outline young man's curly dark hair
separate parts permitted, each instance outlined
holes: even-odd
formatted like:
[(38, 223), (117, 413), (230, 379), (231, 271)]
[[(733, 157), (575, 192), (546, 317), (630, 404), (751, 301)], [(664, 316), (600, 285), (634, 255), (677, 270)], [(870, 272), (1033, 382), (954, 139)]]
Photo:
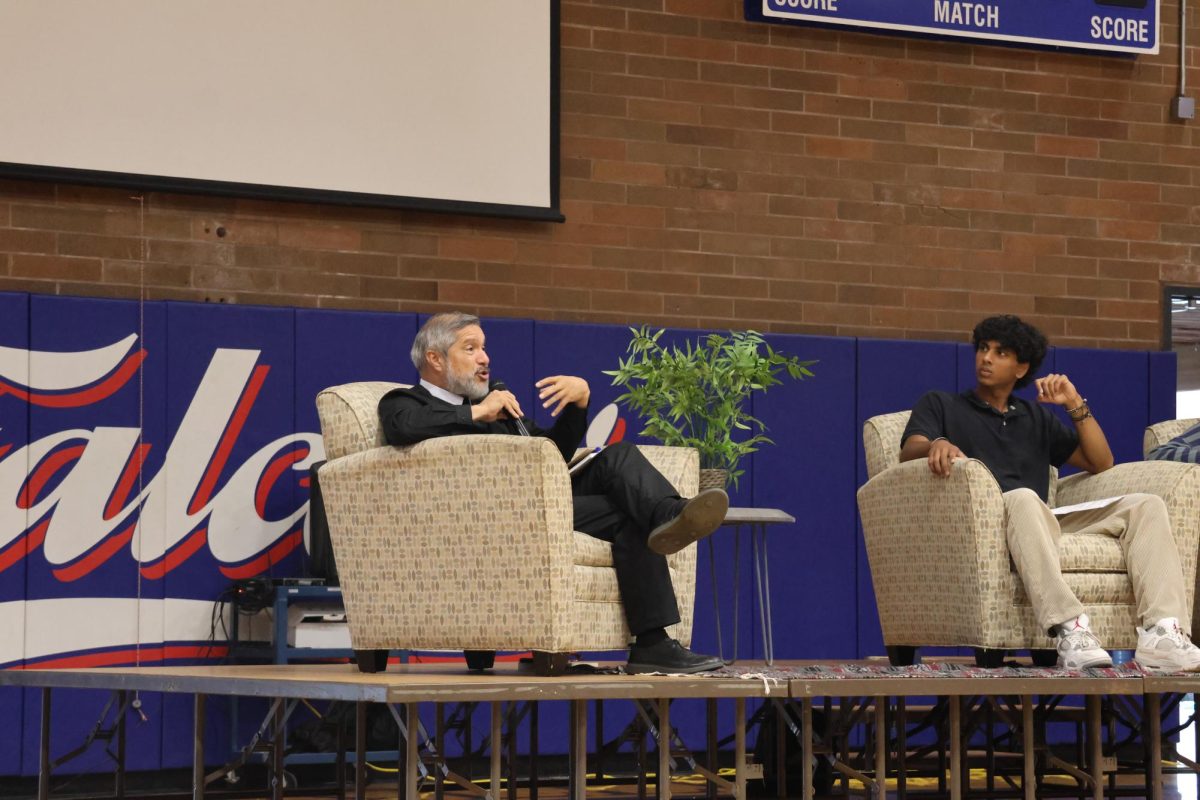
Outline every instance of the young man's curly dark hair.
[(995, 341), (1014, 352), (1019, 364), (1029, 364), (1029, 368), (1023, 377), (1016, 382), (1015, 387), (1019, 389), (1032, 382), (1047, 352), (1048, 342), (1040, 330), (1014, 315), (1000, 315), (987, 318), (977, 324), (973, 332), (973, 344), (977, 350), (982, 342)]

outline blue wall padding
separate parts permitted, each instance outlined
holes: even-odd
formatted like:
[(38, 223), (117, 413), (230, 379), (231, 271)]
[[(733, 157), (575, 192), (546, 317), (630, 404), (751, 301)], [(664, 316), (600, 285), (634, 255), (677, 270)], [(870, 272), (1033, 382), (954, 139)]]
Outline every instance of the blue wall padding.
[[(30, 406), (30, 439), (35, 440), (69, 429), (91, 430), (99, 426), (137, 428), (142, 409), (146, 441), (162, 441), (166, 428), (162, 407), (167, 395), (162, 379), (166, 357), (161, 344), (166, 340), (162, 305), (150, 304), (140, 311), (137, 302), (31, 295), (29, 348), (36, 351), (84, 351), (117, 341), (133, 333), (142, 333), (130, 352), (147, 349), (142, 385), (135, 377), (108, 397), (81, 407)], [(43, 551), (53, 544), (50, 536), (40, 549), (26, 557), (26, 601), (32, 603), (79, 597), (135, 598), (139, 590), (138, 572), (127, 545), (114, 556), (72, 579), (57, 578), (54, 570), (80, 564), (80, 559), (51, 564)], [(83, 738), (108, 700), (108, 692), (74, 692), (59, 697), (53, 707), (52, 727), (66, 738)], [(155, 769), (161, 764), (162, 719), (159, 696), (146, 699), (149, 723), (129, 728), (129, 769)], [(23, 732), (22, 773), (35, 775), (38, 761), (37, 727), (30, 724)], [(133, 632), (138, 624), (132, 601), (106, 624)], [(140, 582), (141, 598), (154, 602), (163, 598), (163, 585)], [(25, 708), (35, 715), (40, 711), (40, 696), (34, 689), (26, 692)], [(155, 471), (162, 464), (165, 447), (152, 448), (146, 463)], [(26, 656), (33, 659), (37, 652), (32, 639), (37, 632), (26, 626)], [(161, 629), (149, 632), (150, 648), (156, 648)], [(126, 528), (137, 517), (131, 517), (113, 535)], [(115, 484), (117, 474), (103, 476)], [(128, 499), (132, 501), (138, 492), (135, 486)], [(137, 656), (130, 652), (127, 657), (132, 664)]]
[[(147, 481), (162, 473), (164, 458), (210, 363), (221, 348), (253, 352), (253, 368), (266, 368), (264, 380), (214, 487), (219, 493), (239, 467), (262, 450), (285, 457), (296, 436), (318, 434), (314, 395), (327, 386), (362, 380), (415, 381), (408, 348), (422, 316), (411, 314), (135, 302), (0, 294), (0, 346), (64, 351), (96, 349), (136, 332), (147, 355), (140, 373), (110, 396), (79, 409), (32, 406), (9, 392), (0, 392), (0, 443), (19, 451), (29, 440), (65, 430), (145, 426)], [(781, 508), (798, 518), (796, 524), (771, 527), (768, 535), (776, 653), (781, 658), (851, 658), (882, 654), (883, 650), (854, 494), (866, 478), (861, 424), (872, 415), (907, 409), (928, 389), (961, 390), (974, 386), (974, 355), (970, 344), (770, 335), (771, 345), (789, 355), (816, 360), (813, 379), (786, 383), (754, 398), (752, 408), (775, 441), (750, 460), (732, 500), (735, 505)], [(536, 422), (546, 427), (554, 421), (536, 398), (535, 380), (555, 374), (578, 374), (590, 382), (594, 415), (621, 392), (602, 371), (615, 368), (631, 337), (627, 326), (484, 319), (494, 378), (504, 379)], [(1174, 416), (1175, 355), (1065, 348), (1051, 351), (1040, 373), (1065, 372), (1091, 402), (1120, 461), (1138, 459), (1145, 425)], [(160, 578), (142, 579), (127, 547), (72, 581), (61, 581), (40, 550), (0, 573), (0, 603), (70, 598), (211, 600), (230, 583), (229, 571), (256, 564), (261, 552), (233, 564), (219, 562), (205, 546)], [(744, 536), (735, 556), (733, 531), (722, 530), (699, 553), (694, 647), (711, 653), (717, 651), (716, 616), (721, 620), (725, 655), (732, 655), (733, 587), (738, 582), (739, 658), (762, 657), (749, 538)], [(190, 757), (191, 698), (148, 694), (142, 697), (149, 721), (131, 728), (131, 769), (185, 766)], [(29, 774), (37, 767), (36, 726), (21, 724), (37, 717), (37, 694), (0, 690), (0, 717), (17, 723), (0, 727), (0, 775)], [(93, 723), (105, 698), (98, 693), (59, 693), (54, 718), (57, 741), (78, 741)], [(301, 505), (306, 495), (298, 474), (289, 474), (263, 493), (266, 519), (281, 519)], [(227, 702), (211, 702), (208, 748), (214, 762), (224, 758), (234, 738)], [(266, 573), (281, 576), (304, 572), (302, 548), (265, 565)], [(542, 722), (543, 748), (555, 748), (566, 721), (548, 708)], [(259, 721), (263, 704), (244, 700), (236, 726), (242, 735)], [(606, 706), (606, 734), (611, 737), (629, 717), (628, 703)], [(628, 440), (640, 441), (641, 421), (622, 410)], [(663, 342), (681, 343), (706, 332), (672, 329)], [(680, 710), (677, 720), (692, 729), (700, 723), (700, 710)], [(195, 640), (167, 643), (183, 647), (204, 645), (207, 629)], [(161, 651), (147, 663), (174, 663)], [(715, 610), (711, 578), (715, 567), (718, 605)], [(72, 650), (55, 658), (95, 655)]]
[[(221, 470), (217, 486), (223, 486), (242, 463), (275, 441), (295, 432), (295, 313), (288, 309), (237, 308), (173, 303), (168, 306), (169, 341), (168, 346), (168, 419), (172, 430), (176, 429), (218, 348), (259, 351), (245, 386), (248, 394), (255, 370), (265, 370), (265, 377), (232, 452)], [(204, 548), (197, 555), (165, 576), (168, 596), (209, 597), (229, 585), (230, 577), (221, 573), (215, 560), (205, 563), (210, 557)], [(299, 503), (297, 496), (272, 491), (265, 516), (268, 520), (282, 517)], [(265, 570), (270, 577), (288, 576), (303, 568), (299, 552), (293, 551), (280, 563), (271, 563)]]
[(771, 526), (768, 532), (773, 597), (774, 638), (777, 655), (800, 653), (806, 658), (838, 658), (857, 651), (857, 600), (853, 570), (856, 561), (855, 502), (857, 451), (854, 444), (858, 428), (855, 413), (856, 347), (852, 339), (778, 335), (767, 337), (772, 347), (786, 354), (818, 362), (810, 367), (815, 377), (801, 381), (788, 380), (754, 399), (754, 412), (766, 425), (777, 445), (764, 447), (754, 458), (754, 505), (780, 508), (798, 519), (794, 525)]
[(1141, 460), (1144, 428), (1155, 420), (1150, 418), (1149, 392), (1139, 388), (1149, 386), (1150, 376), (1148, 354), (1144, 352), (1056, 348), (1056, 372), (1067, 375), (1085, 399), (1103, 428), (1117, 463)]
[[(556, 374), (575, 374), (588, 381), (591, 392), (590, 408), (593, 414), (615, 399), (623, 390), (611, 385), (612, 378), (601, 374), (603, 370), (616, 369), (618, 357), (623, 357), (630, 338), (629, 330), (623, 326), (542, 322), (535, 322), (534, 366), (533, 373), (539, 378)], [(554, 424), (550, 414), (537, 405), (534, 420), (544, 427)], [(627, 438), (633, 439), (641, 428), (636, 419), (627, 419)]]
[[(151, 445), (146, 461), (147, 476), (155, 474), (164, 462), (167, 425), (163, 411), (168, 394), (163, 379), (167, 356), (164, 350), (165, 330), (162, 304), (148, 304), (140, 315), (137, 302), (83, 299), (33, 295), (31, 299), (31, 349), (39, 351), (84, 351), (119, 340), (132, 333), (144, 331), (130, 353), (145, 349), (148, 355), (142, 365), (141, 386), (136, 375), (112, 395), (86, 406), (58, 408), (35, 404), (30, 407), (30, 436), (34, 441), (68, 429), (91, 430), (99, 426), (137, 429), (140, 415), (144, 421), (143, 440)], [(52, 571), (73, 565), (75, 561), (51, 564), (45, 557), (27, 558), (27, 600), (79, 597), (135, 597), (138, 583), (137, 571), (126, 550), (82, 576), (62, 581)], [(158, 599), (164, 596), (161, 585), (142, 586), (142, 596)], [(134, 485), (126, 503), (134, 501), (138, 489)], [(115, 484), (118, 474), (103, 476)]]
[(923, 394), (932, 389), (955, 391), (958, 385), (958, 347), (952, 343), (942, 343), (860, 339), (857, 343), (856, 397), (857, 403), (857, 457), (859, 484), (866, 480), (865, 456), (862, 445), (862, 423), (872, 416), (910, 409)]
[[(220, 472), (218, 487), (223, 486), (239, 465), (277, 439), (295, 433), (295, 337), (296, 313), (293, 309), (220, 306), (168, 303), (168, 418), (171, 429), (175, 431), (218, 348), (259, 350), (254, 369), (267, 368), (264, 380), (227, 463)], [(166, 592), (173, 597), (213, 597), (227, 587), (233, 578), (221, 572), (219, 564), (206, 547), (164, 578)], [(265, 517), (271, 519), (283, 517), (301, 501), (293, 480), (283, 480), (282, 490), (271, 492)], [(165, 724), (177, 730), (191, 725), (193, 711), (190, 697), (167, 696), (164, 711)], [(219, 712), (224, 704), (214, 704), (215, 714), (208, 727), (209, 745), (215, 754), (229, 753), (229, 727)], [(176, 736), (164, 739), (164, 766), (182, 766), (191, 762), (190, 744)], [(268, 576), (283, 577), (304, 570), (302, 548), (286, 554), (281, 561), (268, 563), (264, 571)], [(352, 340), (342, 342), (345, 347), (353, 346)], [(245, 720), (244, 732), (252, 721)]]
[[(0, 727), (0, 774), (12, 775), (21, 771), (21, 743), (25, 709), (24, 697), (26, 693), (16, 688), (0, 688), (0, 719), (8, 721)], [(0, 448), (8, 447), (7, 458), (15, 458), (28, 445), (29, 405), (6, 390), (0, 393)], [(0, 345), (27, 350), (29, 331), (29, 296), (25, 294), (0, 293)], [(26, 559), (21, 559), (0, 573), (0, 603), (22, 601), (26, 592)], [(22, 653), (25, 633), (23, 624), (16, 630), (9, 630), (0, 634), (6, 638), (7, 650)], [(20, 666), (24, 659), (19, 658), (7, 659), (10, 666)], [(37, 707), (32, 707), (30, 719), (36, 719)], [(15, 544), (6, 540), (0, 551)], [(3, 498), (2, 502), (11, 502), (12, 498)], [(27, 520), (21, 528), (29, 528)]]
[(1176, 418), (1176, 395), (1178, 362), (1175, 353), (1171, 352), (1148, 352), (1149, 364), (1148, 399), (1149, 419), (1151, 424)]
[(416, 382), (416, 372), (410, 361), (410, 346), (416, 331), (416, 314), (353, 313), (325, 310), (300, 309), (295, 312), (294, 360), (296, 367), (295, 405), (297, 420), (303, 430), (319, 430), (316, 412), (315, 397), (323, 389), (342, 384), (365, 380), (387, 381), (410, 384)]

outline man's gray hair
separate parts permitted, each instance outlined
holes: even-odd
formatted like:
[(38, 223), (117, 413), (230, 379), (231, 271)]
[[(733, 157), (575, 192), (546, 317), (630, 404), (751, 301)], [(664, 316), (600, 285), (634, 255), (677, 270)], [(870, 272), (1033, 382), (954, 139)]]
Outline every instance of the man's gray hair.
[(460, 330), (471, 325), (479, 325), (481, 320), (476, 316), (460, 312), (443, 312), (430, 317), (415, 336), (410, 353), (412, 362), (419, 372), (425, 367), (425, 355), (430, 349), (446, 358), (449, 349), (454, 343)]

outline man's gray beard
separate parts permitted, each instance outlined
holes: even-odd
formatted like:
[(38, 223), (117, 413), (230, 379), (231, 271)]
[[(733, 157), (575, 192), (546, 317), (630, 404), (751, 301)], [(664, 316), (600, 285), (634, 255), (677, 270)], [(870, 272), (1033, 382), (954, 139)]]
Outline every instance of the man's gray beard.
[(467, 398), (472, 401), (482, 400), (489, 392), (487, 384), (481, 384), (475, 380), (473, 372), (465, 374), (457, 373), (450, 371), (447, 377), (447, 389), (453, 393)]

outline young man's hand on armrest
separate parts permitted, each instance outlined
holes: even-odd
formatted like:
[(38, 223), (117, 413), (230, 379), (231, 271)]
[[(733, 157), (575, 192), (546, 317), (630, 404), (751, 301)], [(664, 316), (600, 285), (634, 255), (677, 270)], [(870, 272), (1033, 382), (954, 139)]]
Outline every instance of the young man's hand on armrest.
[(941, 477), (949, 477), (953, 461), (966, 458), (965, 454), (956, 446), (944, 438), (937, 438), (931, 442), (926, 436), (918, 434), (912, 434), (905, 441), (902, 447), (899, 460), (905, 462), (922, 458), (927, 458), (930, 469), (932, 473)]

